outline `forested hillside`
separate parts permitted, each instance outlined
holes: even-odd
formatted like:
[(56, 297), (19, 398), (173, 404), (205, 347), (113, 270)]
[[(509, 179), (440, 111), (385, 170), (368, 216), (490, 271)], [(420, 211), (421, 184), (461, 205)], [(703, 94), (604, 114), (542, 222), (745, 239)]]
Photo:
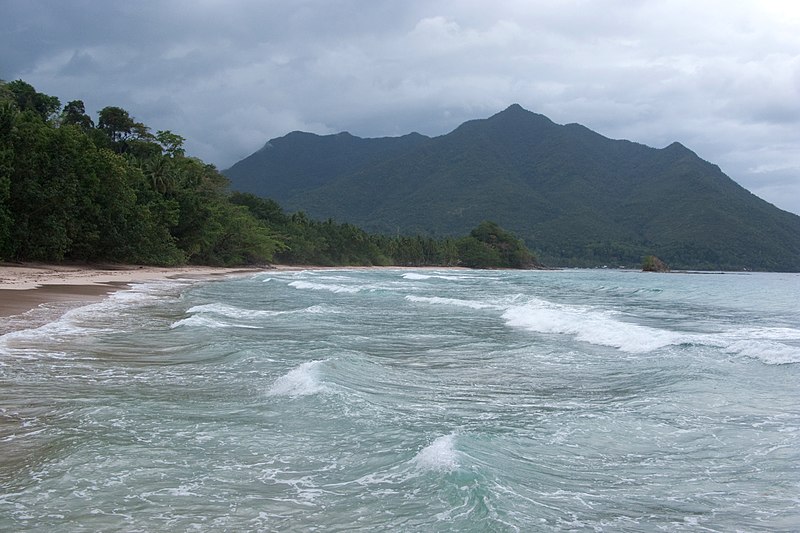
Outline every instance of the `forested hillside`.
[(354, 172), (376, 161), (383, 161), (402, 154), (426, 141), (428, 137), (415, 133), (399, 137), (365, 139), (353, 136), (346, 132), (333, 135), (322, 136), (301, 132), (293, 132), (281, 138), (269, 141), (258, 151), (237, 163), (225, 172), (227, 176), (236, 179), (237, 191), (255, 193), (261, 192), (265, 180), (270, 182), (270, 193), (268, 197), (282, 204), (291, 198), (325, 184), (331, 177)]
[[(185, 154), (182, 137), (170, 131), (153, 132), (123, 109), (111, 106), (99, 110), (97, 123), (86, 113), (83, 102), (75, 99), (62, 107), (59, 99), (39, 92), (29, 84), (19, 80), (0, 84), (0, 261), (63, 261), (116, 262), (165, 265), (189, 263), (215, 265), (265, 264), (276, 261), (317, 265), (431, 265), (526, 268), (537, 264), (519, 240), (488, 222), (480, 232), (459, 238), (434, 239), (429, 237), (371, 235), (351, 224), (315, 221), (302, 212), (287, 215), (275, 201), (229, 192), (227, 179), (212, 166)], [(367, 147), (360, 161), (370, 157), (372, 147)], [(378, 152), (387, 153), (385, 145), (379, 142)], [(405, 142), (413, 144), (418, 136), (410, 136)]]
[(184, 155), (182, 137), (169, 131), (152, 132), (119, 107), (106, 107), (99, 112), (97, 124), (86, 114), (82, 101), (70, 101), (62, 108), (58, 98), (40, 93), (22, 80), (0, 85), (0, 258), (7, 260), (59, 261), (64, 260), (105, 261), (171, 265), (187, 262), (226, 265), (269, 261), (281, 245), (270, 230), (243, 208), (227, 201), (227, 180), (212, 166)]
[[(645, 255), (658, 255), (674, 268), (800, 271), (800, 217), (781, 210), (746, 191), (714, 166), (677, 142), (660, 150), (628, 141), (609, 139), (578, 124), (557, 125), (545, 117), (514, 105), (490, 118), (466, 122), (449, 134), (433, 138), (419, 138), (403, 152), (376, 156), (358, 168), (338, 166), (314, 166), (312, 178), (297, 166), (288, 174), (282, 159), (303, 150), (310, 153), (336, 137), (293, 134), (273, 141), (249, 163), (262, 165), (245, 179), (243, 165), (226, 171), (235, 189), (278, 199), (289, 209), (300, 209), (320, 218), (333, 217), (381, 234), (414, 233), (445, 236), (464, 234), (483, 220), (493, 220), (522, 238), (545, 264), (566, 266), (639, 265)], [(355, 142), (338, 144), (343, 151)], [(292, 189), (280, 185), (292, 181)], [(346, 161), (347, 152), (337, 156)]]

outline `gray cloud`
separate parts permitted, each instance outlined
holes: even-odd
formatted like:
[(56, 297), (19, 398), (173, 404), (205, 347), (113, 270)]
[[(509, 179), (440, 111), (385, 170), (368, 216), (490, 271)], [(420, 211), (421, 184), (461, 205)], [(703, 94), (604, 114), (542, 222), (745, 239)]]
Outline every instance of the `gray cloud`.
[(782, 208), (800, 213), (800, 9), (791, 1), (708, 2), (623, 0), (600, 2), (584, 0), (495, 2), (427, 0), (384, 2), (301, 0), (290, 1), (119, 1), (1, 0), (0, 5), (0, 79), (21, 78), (64, 101), (81, 98), (93, 112), (107, 105), (120, 105), (154, 129), (170, 129), (186, 136), (189, 152), (224, 168), (259, 148), (269, 139), (297, 129), (325, 133), (347, 130), (359, 136), (399, 135), (413, 131), (434, 135), (446, 133), (465, 120), (489, 116), (515, 102), (562, 123), (579, 122), (603, 134), (661, 147), (678, 140), (714, 163), (746, 188)]

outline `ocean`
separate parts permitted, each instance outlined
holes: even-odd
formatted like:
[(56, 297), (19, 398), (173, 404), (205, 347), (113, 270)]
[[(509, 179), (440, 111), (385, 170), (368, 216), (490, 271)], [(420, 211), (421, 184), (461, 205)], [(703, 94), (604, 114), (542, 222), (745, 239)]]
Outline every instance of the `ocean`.
[[(618, 270), (496, 271), (394, 269), (342, 270), (271, 271), (214, 281), (179, 280), (135, 285), (96, 303), (43, 319), (44, 314), (64, 311), (44, 306), (23, 319), (36, 326), (0, 335), (0, 531), (800, 531), (800, 274), (650, 274)], [(5, 319), (6, 330), (20, 327), (20, 317)]]

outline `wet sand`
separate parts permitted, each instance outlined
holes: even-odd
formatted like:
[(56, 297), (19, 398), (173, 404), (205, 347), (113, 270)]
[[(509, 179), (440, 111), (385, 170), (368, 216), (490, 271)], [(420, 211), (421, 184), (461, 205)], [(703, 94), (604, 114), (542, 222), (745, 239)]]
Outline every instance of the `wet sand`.
[(125, 287), (126, 283), (110, 283), (106, 284), (78, 285), (62, 285), (56, 284), (46, 285), (36, 288), (19, 290), (0, 288), (0, 317), (22, 314), (42, 304), (49, 303), (66, 303), (73, 302), (77, 304), (88, 303), (99, 300), (109, 293)]
[(180, 278), (212, 279), (217, 276), (251, 273), (264, 270), (260, 268), (248, 269), (186, 266), (170, 268), (128, 265), (58, 265), (36, 264), (0, 264), (0, 317), (19, 315), (46, 303), (60, 303), (80, 305), (100, 300), (109, 293), (122, 289), (131, 283)]

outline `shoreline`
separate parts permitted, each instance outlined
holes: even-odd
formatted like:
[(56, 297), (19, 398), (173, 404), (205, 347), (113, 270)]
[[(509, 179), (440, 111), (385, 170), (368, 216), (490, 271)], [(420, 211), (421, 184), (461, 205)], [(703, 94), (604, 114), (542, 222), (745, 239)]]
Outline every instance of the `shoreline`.
[(69, 307), (84, 305), (101, 300), (111, 293), (124, 289), (134, 283), (165, 280), (178, 278), (209, 279), (225, 276), (261, 272), (266, 268), (233, 268), (200, 266), (158, 267), (131, 265), (59, 265), (30, 263), (16, 264), (0, 263), (0, 318), (22, 315), (44, 304), (63, 304)]
[[(183, 278), (207, 280), (229, 276), (252, 274), (269, 271), (284, 271), (354, 269), (404, 269), (396, 266), (378, 267), (374, 266), (328, 267), (308, 265), (267, 265), (259, 267), (220, 267), (198, 266), (163, 267), (131, 265), (18, 263), (0, 263), (0, 319), (22, 316), (46, 304), (57, 304), (65, 309), (72, 308), (100, 301), (111, 293), (124, 289), (135, 283)], [(457, 267), (415, 267), (420, 269), (461, 268)], [(0, 334), (4, 333), (0, 327)]]

